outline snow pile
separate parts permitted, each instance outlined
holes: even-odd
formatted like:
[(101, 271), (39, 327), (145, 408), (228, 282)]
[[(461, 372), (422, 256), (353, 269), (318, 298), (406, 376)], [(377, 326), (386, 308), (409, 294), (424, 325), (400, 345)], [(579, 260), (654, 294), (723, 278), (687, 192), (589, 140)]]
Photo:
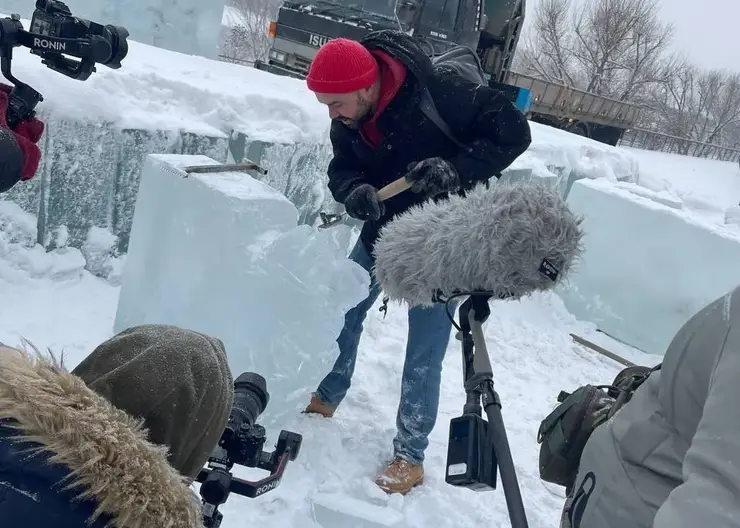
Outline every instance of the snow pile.
[(532, 141), (530, 148), (512, 164), (511, 169), (531, 169), (534, 176), (549, 178), (554, 174), (560, 178), (562, 190), (567, 193), (574, 180), (582, 178), (602, 178), (612, 181), (621, 181), (636, 182), (641, 168), (637, 159), (631, 152), (541, 124), (530, 122)]
[(118, 238), (106, 229), (94, 226), (89, 229), (87, 237), (81, 248), (81, 251), (86, 261), (86, 269), (95, 275), (104, 278), (115, 285), (119, 285), (123, 271), (125, 260), (125, 255), (119, 255), (117, 249)]
[(716, 224), (724, 224), (726, 215), (729, 210), (740, 203), (740, 169), (736, 162), (728, 162), (625, 147), (623, 150), (638, 159), (640, 168), (639, 183), (650, 189), (671, 194), (684, 203), (685, 208)]
[(634, 184), (581, 180), (574, 184), (567, 201), (574, 213), (584, 216), (584, 255), (567, 283), (557, 289), (568, 308), (577, 318), (593, 321), (607, 334), (653, 354), (662, 354), (679, 327), (704, 305), (735, 287), (738, 281), (737, 265), (740, 260), (740, 233), (731, 228), (715, 224), (691, 211), (685, 210), (682, 203)]
[(278, 425), (284, 416), (298, 411), (332, 365), (338, 351), (335, 341), (343, 325), (345, 312), (365, 297), (370, 277), (361, 267), (346, 259), (346, 248), (331, 234), (304, 225), (296, 226), (297, 210), (282, 194), (243, 173), (190, 174), (187, 178), (178, 167), (216, 163), (205, 156), (149, 155), (143, 174), (123, 277), (115, 331), (143, 323), (168, 323), (215, 335), (224, 341), (235, 376), (244, 371), (256, 371), (266, 377), (272, 398), (264, 422)]
[(35, 217), (25, 212), (16, 203), (0, 200), (0, 278), (10, 281), (23, 280), (30, 278), (48, 277), (56, 280), (75, 278), (79, 278), (85, 266), (85, 260), (78, 249), (66, 247), (66, 230), (62, 227), (55, 233), (54, 240), (55, 249), (48, 252), (37, 241), (37, 221)]
[[(224, 138), (233, 130), (253, 138), (273, 142), (313, 142), (328, 135), (328, 117), (325, 107), (321, 106), (300, 80), (277, 76), (251, 68), (159, 48), (129, 39), (129, 52), (118, 71), (99, 65), (94, 73), (84, 82), (66, 77), (46, 67), (25, 48), (15, 48), (13, 60), (13, 72), (16, 77), (43, 93), (45, 100), (37, 106), (44, 119), (72, 119), (93, 123), (113, 122), (120, 128), (167, 131), (184, 131)], [(214, 33), (218, 33), (222, 14), (220, 10)], [(28, 29), (31, 20), (23, 20), (24, 27)]]

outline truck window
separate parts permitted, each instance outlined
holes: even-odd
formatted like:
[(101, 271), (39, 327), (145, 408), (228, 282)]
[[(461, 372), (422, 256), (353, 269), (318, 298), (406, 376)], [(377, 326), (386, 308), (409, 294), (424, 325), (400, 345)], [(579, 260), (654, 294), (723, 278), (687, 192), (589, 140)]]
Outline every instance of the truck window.
[(364, 13), (379, 15), (379, 16), (393, 20), (395, 19), (395, 0), (332, 0), (335, 4), (357, 9), (361, 9)]
[(459, 0), (432, 0), (425, 3), (423, 9), (421, 16), (421, 25), (425, 27), (436, 28), (449, 32), (454, 32), (458, 14)]
[(496, 37), (500, 37), (504, 35), (506, 30), (515, 10), (520, 4), (522, 0), (491, 0), (485, 2), (485, 13), (488, 17), (488, 21), (487, 32)]

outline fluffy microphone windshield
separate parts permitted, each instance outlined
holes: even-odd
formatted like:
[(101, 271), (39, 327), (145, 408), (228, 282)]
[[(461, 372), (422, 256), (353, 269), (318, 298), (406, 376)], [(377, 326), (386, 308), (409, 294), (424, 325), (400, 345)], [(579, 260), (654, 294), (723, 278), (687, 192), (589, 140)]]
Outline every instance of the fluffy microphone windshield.
[(392, 300), (407, 302), (411, 306), (431, 306), (436, 292), (448, 296), (459, 292), (488, 291), (496, 298), (518, 298), (540, 290), (550, 289), (567, 274), (582, 251), (581, 219), (575, 217), (557, 191), (540, 184), (492, 184), (489, 189), (481, 183), (464, 197), (454, 194), (447, 200), (437, 202), (429, 201), (400, 215), (383, 227), (374, 248), (375, 263), (374, 272), (386, 295)]

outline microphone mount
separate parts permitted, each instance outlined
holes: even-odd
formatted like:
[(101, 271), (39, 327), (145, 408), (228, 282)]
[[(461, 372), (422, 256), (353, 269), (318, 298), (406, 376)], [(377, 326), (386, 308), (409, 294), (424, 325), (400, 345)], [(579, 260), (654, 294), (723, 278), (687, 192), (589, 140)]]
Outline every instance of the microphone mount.
[[(459, 321), (457, 339), (461, 341), (466, 400), (462, 416), (451, 419), (447, 461), (446, 482), (451, 485), (481, 491), (496, 490), (497, 468), (500, 474), (512, 528), (529, 528), (514, 464), (501, 412), (501, 400), (494, 388), (493, 372), (484, 336), (483, 325), (490, 315), (489, 300), (495, 296), (488, 292), (472, 292), (456, 293), (446, 299), (440, 291), (435, 297), (435, 302), (445, 302), (448, 315), (451, 302), (457, 297), (468, 296), (459, 309)], [(482, 418), (484, 410), (488, 421)]]

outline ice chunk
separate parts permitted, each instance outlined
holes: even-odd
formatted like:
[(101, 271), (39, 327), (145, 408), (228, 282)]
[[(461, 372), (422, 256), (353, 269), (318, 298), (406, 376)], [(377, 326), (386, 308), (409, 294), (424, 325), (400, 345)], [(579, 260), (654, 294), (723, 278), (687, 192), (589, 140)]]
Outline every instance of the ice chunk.
[(514, 169), (510, 168), (503, 171), (499, 182), (509, 184), (519, 183), (536, 184), (543, 184), (557, 190), (560, 184), (558, 176), (549, 171), (541, 172), (536, 172), (532, 169), (526, 168)]
[(346, 250), (332, 235), (306, 225), (297, 226), (298, 211), (283, 194), (244, 173), (186, 174), (177, 167), (217, 163), (204, 156), (150, 155), (144, 163), (115, 325), (116, 331), (141, 323), (169, 323), (212, 334), (225, 342), (233, 375), (252, 370), (266, 377), (271, 399), (261, 423), (278, 426), (286, 415), (297, 413), (330, 369), (338, 353), (335, 341), (343, 325), (345, 312), (364, 298), (370, 283), (367, 272), (346, 258)]
[[(215, 58), (218, 52), (218, 40), (225, 1), (219, 0), (66, 0), (74, 16), (104, 24), (123, 26), (129, 31), (131, 39), (178, 52)], [(33, 14), (33, 3), (26, 0), (9, 0), (2, 5), (5, 11), (17, 12), (26, 18)]]
[(569, 310), (579, 319), (593, 321), (607, 334), (650, 353), (662, 354), (676, 332), (684, 322), (704, 305), (738, 284), (737, 264), (740, 260), (740, 234), (728, 227), (714, 225), (698, 216), (650, 198), (649, 191), (623, 183), (615, 185), (603, 180), (580, 180), (574, 184), (567, 201), (574, 213), (584, 216), (585, 252), (569, 281), (557, 289)]
[(377, 505), (342, 494), (336, 493), (318, 493), (310, 498), (313, 520), (322, 528), (401, 528), (405, 515), (390, 506)]
[(727, 208), (725, 212), (725, 224), (731, 225), (735, 225), (740, 226), (740, 206), (734, 205)]
[(85, 241), (81, 248), (82, 253), (86, 261), (86, 269), (95, 275), (104, 278), (115, 285), (120, 284), (120, 280), (125, 261), (125, 255), (122, 256), (118, 254), (117, 249), (118, 238), (108, 230), (104, 228), (93, 226), (89, 230)]

